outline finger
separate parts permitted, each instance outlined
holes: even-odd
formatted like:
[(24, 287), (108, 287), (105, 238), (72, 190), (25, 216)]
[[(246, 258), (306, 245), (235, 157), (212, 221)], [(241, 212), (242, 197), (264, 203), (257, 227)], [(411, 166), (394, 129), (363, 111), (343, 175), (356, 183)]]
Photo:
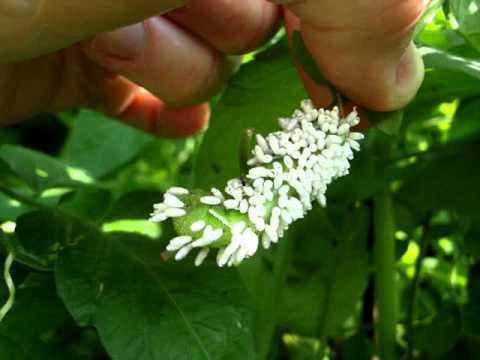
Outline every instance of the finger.
[[(336, 95), (330, 86), (317, 84), (303, 69), (300, 64), (295, 63), (296, 68), (307, 92), (310, 98), (317, 107), (329, 107), (337, 100)], [(343, 99), (342, 106), (344, 113), (350, 113), (355, 108), (359, 115), (361, 122), (355, 127), (359, 132), (370, 127), (370, 125), (367, 112), (356, 104), (347, 99)], [(287, 34), (291, 47), (292, 45), (292, 36), (294, 31), (300, 31), (301, 24), (300, 19), (291, 12), (285, 9), (284, 15)]]
[(235, 69), (235, 65), (201, 39), (194, 36), (171, 21), (162, 17), (154, 17), (144, 22), (97, 36), (93, 41), (86, 45), (85, 51), (94, 61), (112, 72), (121, 74), (150, 91), (170, 105), (189, 105), (207, 100), (222, 86)]
[(0, 0), (0, 22), (2, 26), (0, 33), (0, 41), (2, 45), (0, 52), (0, 61), (6, 63), (39, 56), (67, 46), (100, 32), (110, 30), (140, 21), (149, 17), (166, 12), (172, 9), (183, 5), (186, 0), (118, 0), (114, 1), (100, 0), (95, 1), (71, 0)]
[(115, 76), (105, 81), (105, 88), (104, 108), (107, 114), (119, 119), (132, 126), (153, 134), (159, 136), (173, 138), (184, 137), (192, 135), (200, 131), (205, 128), (208, 122), (210, 114), (210, 109), (207, 103), (185, 107), (170, 107), (158, 98), (144, 89), (119, 76)]
[(260, 46), (276, 31), (280, 18), (280, 7), (264, 0), (244, 0), (240, 1), (222, 0), (192, 0), (187, 6), (176, 10), (168, 14), (168, 17), (189, 30), (199, 35), (223, 53), (232, 54), (239, 54), (248, 52)]
[[(303, 69), (300, 64), (296, 63), (294, 64), (304, 85), (304, 87), (313, 103), (319, 108), (328, 108), (337, 100), (336, 95), (330, 86), (317, 84)], [(342, 100), (342, 108), (345, 113), (350, 113), (355, 107), (359, 115), (361, 121), (356, 127), (357, 130), (362, 130), (369, 127), (368, 117), (364, 109), (360, 108), (349, 100)], [(291, 47), (292, 45), (292, 36), (294, 31), (300, 31), (300, 19), (289, 11), (285, 11), (284, 15), (287, 34)]]
[(0, 125), (7, 125), (24, 120), (39, 112), (50, 111), (56, 112), (80, 106), (96, 107), (100, 104), (106, 113), (131, 125), (159, 136), (174, 137), (188, 136), (204, 128), (208, 122), (209, 108), (206, 103), (185, 108), (174, 108), (166, 106), (163, 102), (137, 85), (117, 75), (112, 74), (89, 61), (78, 47), (72, 47), (59, 54), (55, 54), (11, 65), (0, 66)]
[[(358, 2), (343, 0), (341, 6), (331, 0), (321, 2), (306, 0), (288, 6), (301, 20), (301, 30), (305, 43), (325, 77), (338, 89), (355, 102), (373, 110), (382, 111), (394, 110), (404, 106), (414, 97), (423, 79), (423, 63), (420, 56), (411, 42), (411, 35), (416, 21), (422, 13), (425, 3), (420, 0)], [(287, 25), (291, 18), (287, 15)]]
[[(319, 85), (312, 79), (308, 75), (304, 70), (299, 63), (295, 62), (295, 66), (310, 98), (317, 107), (328, 107), (335, 101), (335, 96), (329, 86), (325, 85)], [(286, 9), (284, 12), (285, 26), (290, 46), (293, 46), (292, 41), (293, 31), (301, 31), (301, 22), (299, 18)]]

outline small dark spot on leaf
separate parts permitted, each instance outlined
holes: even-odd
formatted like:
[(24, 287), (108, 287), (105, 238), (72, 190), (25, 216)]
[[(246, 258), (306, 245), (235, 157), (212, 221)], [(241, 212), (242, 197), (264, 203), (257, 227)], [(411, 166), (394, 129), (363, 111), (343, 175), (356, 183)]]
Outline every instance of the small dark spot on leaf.
[(216, 164), (212, 164), (211, 166), (213, 171), (217, 174), (219, 174), (221, 170), (220, 171), (220, 167)]

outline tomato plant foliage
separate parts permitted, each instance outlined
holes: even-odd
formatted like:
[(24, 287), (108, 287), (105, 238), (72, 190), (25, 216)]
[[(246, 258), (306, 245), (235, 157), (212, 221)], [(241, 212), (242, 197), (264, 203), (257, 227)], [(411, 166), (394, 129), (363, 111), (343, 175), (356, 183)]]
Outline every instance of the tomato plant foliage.
[[(165, 190), (174, 185), (207, 190), (224, 186), (228, 179), (241, 175), (246, 128), (264, 135), (277, 129), (276, 118), (289, 115), (306, 96), (291, 59), (306, 65), (309, 74), (323, 82), (296, 33), (293, 53), (282, 36), (244, 63), (212, 106), (212, 120), (206, 133), (184, 140), (159, 140), (90, 110), (81, 109), (62, 114), (37, 116), (25, 124), (0, 130), (0, 263), (13, 257), (13, 264), (0, 283), (0, 306), (10, 301), (13, 305), (0, 322), (0, 359), (103, 359), (126, 360), (180, 359), (368, 359), (383, 351), (382, 325), (375, 314), (393, 319), (393, 351), (401, 359), (476, 359), (480, 354), (480, 166), (480, 2), (473, 0), (432, 1), (414, 36), (426, 64), (426, 78), (415, 100), (400, 113), (375, 115), (385, 121), (375, 121), (352, 164), (350, 175), (337, 181), (328, 190), (328, 207), (316, 208), (290, 229), (280, 243), (255, 255), (236, 268), (219, 269), (211, 259), (197, 269), (190, 258), (176, 263), (164, 248), (175, 232), (171, 223), (153, 224), (147, 221), (153, 203), (161, 202)], [(376, 276), (383, 266), (375, 250), (380, 242), (378, 218), (395, 220), (392, 232), (394, 287), (382, 284)], [(41, 139), (32, 142), (31, 130), (41, 128), (58, 136), (56, 148)], [(385, 214), (378, 215), (378, 195), (387, 193), (391, 200)], [(396, 306), (387, 315), (381, 299), (395, 298)]]

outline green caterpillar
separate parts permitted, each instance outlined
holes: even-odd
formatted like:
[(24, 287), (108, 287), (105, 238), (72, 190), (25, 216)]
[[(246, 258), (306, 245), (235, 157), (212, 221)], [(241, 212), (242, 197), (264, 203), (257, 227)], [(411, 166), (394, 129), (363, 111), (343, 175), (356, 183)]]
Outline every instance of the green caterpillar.
[(335, 179), (348, 174), (353, 153), (360, 149), (359, 141), (363, 139), (363, 134), (350, 131), (360, 120), (355, 109), (343, 119), (336, 107), (331, 110), (315, 109), (310, 100), (304, 100), (290, 118), (279, 118), (279, 124), (282, 130), (271, 133), (266, 136), (256, 135), (256, 144), (252, 152), (252, 158), (248, 160), (248, 172), (244, 179), (237, 178), (229, 180), (223, 190), (212, 188), (210, 192), (192, 191), (178, 187), (172, 187), (165, 193), (163, 202), (155, 205), (150, 220), (158, 223), (172, 217), (175, 229), (179, 235), (168, 242), (167, 251), (176, 252), (175, 259), (180, 260), (186, 257), (191, 251), (198, 250), (195, 260), (195, 265), (200, 266), (211, 251), (217, 250), (216, 260), (219, 267), (237, 265), (245, 259), (254, 255), (260, 243), (265, 248), (269, 248), (272, 243), (277, 243), (284, 233), (293, 222), (304, 217), (305, 213), (312, 208), (312, 202), (316, 201), (322, 206), (326, 206), (326, 191), (329, 184)]

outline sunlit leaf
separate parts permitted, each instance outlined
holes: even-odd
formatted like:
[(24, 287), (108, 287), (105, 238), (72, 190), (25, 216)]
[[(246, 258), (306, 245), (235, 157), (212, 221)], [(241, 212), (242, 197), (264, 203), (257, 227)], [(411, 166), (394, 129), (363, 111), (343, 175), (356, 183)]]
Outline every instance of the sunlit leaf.
[(469, 40), (476, 49), (480, 51), (480, 1), (476, 0), (449, 0), (450, 8), (459, 24), (460, 30)]
[(90, 110), (82, 109), (76, 117), (72, 132), (65, 146), (63, 153), (63, 157), (67, 163), (73, 166), (87, 170), (89, 174), (95, 177), (101, 177), (109, 174), (113, 171), (124, 165), (136, 157), (142, 148), (153, 141), (153, 137), (145, 133), (127, 126), (108, 118), (104, 115)]

